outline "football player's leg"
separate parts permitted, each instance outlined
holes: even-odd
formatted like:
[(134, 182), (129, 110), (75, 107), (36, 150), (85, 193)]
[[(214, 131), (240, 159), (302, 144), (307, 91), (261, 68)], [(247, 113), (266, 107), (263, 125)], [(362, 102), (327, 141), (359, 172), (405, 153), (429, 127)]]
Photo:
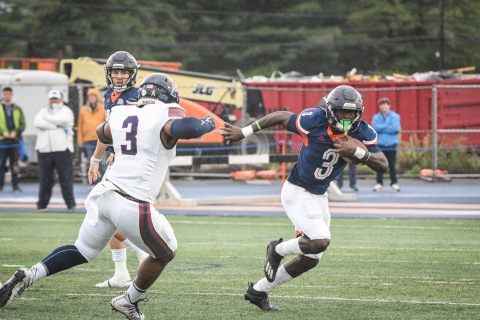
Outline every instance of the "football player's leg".
[(327, 195), (323, 196), (315, 196), (308, 193), (303, 189), (291, 184), (286, 181), (282, 190), (282, 203), (286, 212), (296, 229), (299, 237), (276, 244), (275, 251), (278, 255), (282, 256), (293, 254), (297, 256), (279, 267), (273, 282), (267, 277), (260, 280), (255, 284), (248, 287), (245, 293), (245, 299), (258, 306), (260, 309), (270, 311), (279, 309), (261, 301), (268, 301), (268, 292), (272, 289), (293, 279), (313, 268), (317, 265), (324, 251), (328, 246), (330, 238), (330, 214), (328, 208), (328, 200)]
[[(266, 277), (270, 282), (273, 282), (281, 260), (284, 256), (293, 254), (297, 255), (310, 254), (317, 254), (322, 252), (328, 247), (330, 235), (329, 228), (330, 215), (328, 211), (328, 199), (326, 195), (322, 196), (315, 196), (304, 191), (304, 189), (286, 182), (282, 190), (282, 203), (287, 214), (298, 232), (299, 237), (284, 242), (275, 240), (270, 241), (267, 246), (267, 255), (264, 269)], [(309, 235), (308, 237), (302, 236), (305, 234)], [(328, 225), (325, 223), (328, 219)]]
[[(108, 243), (115, 231), (115, 227), (108, 221), (100, 219), (96, 226), (91, 226), (84, 221), (80, 230), (78, 238), (74, 245), (66, 245), (57, 248), (30, 269), (24, 268), (18, 269), (15, 273), (0, 289), (0, 307), (3, 307), (22, 294), (24, 290), (35, 282), (41, 279), (59, 272), (90, 261), (96, 258)], [(106, 239), (102, 242), (97, 239)]]
[(129, 240), (126, 237), (121, 231), (117, 231), (115, 235), (115, 238), (120, 241), (134, 253), (136, 254), (138, 259), (140, 263), (143, 262), (144, 259), (150, 255), (147, 253), (139, 248)]
[(128, 271), (127, 262), (126, 246), (135, 253), (140, 263), (147, 257), (149, 256), (147, 253), (140, 249), (129, 240), (125, 236), (124, 234), (119, 231), (117, 231), (111, 241), (110, 246), (112, 254), (112, 259), (115, 265), (115, 272), (113, 277), (101, 283), (96, 284), (96, 287), (129, 287), (131, 280), (130, 275)]
[(131, 211), (127, 214), (120, 214), (118, 221), (118, 228), (130, 241), (143, 250), (150, 254), (140, 265), (138, 271), (137, 276), (125, 294), (112, 300), (111, 304), (113, 309), (121, 312), (126, 315), (136, 309), (140, 315), (142, 313), (138, 309), (137, 304), (141, 297), (152, 284), (153, 284), (163, 271), (166, 265), (174, 258), (177, 247), (177, 242), (172, 228), (164, 216), (158, 213), (154, 207), (148, 203), (140, 203), (131, 202), (130, 206), (124, 206), (124, 209)]
[(131, 280), (128, 270), (127, 266), (127, 262), (126, 246), (115, 236), (110, 240), (110, 246), (112, 257), (115, 267), (115, 271), (113, 277), (100, 283), (96, 284), (96, 287), (129, 287)]
[(35, 282), (41, 279), (72, 267), (88, 262), (86, 258), (81, 254), (75, 245), (64, 245), (56, 249), (42, 260), (29, 269), (27, 268), (19, 268), (10, 279), (1, 286), (0, 291), (0, 307), (3, 307), (8, 304), (23, 293), (26, 288), (31, 286)]
[(309, 254), (316, 255), (326, 250), (330, 242), (330, 214), (328, 206), (328, 195), (314, 195), (307, 192), (302, 188), (286, 182), (282, 190), (281, 198), (284, 209), (295, 227), (297, 238), (277, 244), (276, 252), (283, 256), (290, 254)]

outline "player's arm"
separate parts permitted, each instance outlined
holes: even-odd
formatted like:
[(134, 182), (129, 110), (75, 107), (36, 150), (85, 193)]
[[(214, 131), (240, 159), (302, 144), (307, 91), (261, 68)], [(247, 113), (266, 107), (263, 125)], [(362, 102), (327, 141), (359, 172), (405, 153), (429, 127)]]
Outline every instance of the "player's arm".
[(385, 156), (380, 150), (377, 146), (370, 146), (364, 149), (358, 147), (352, 139), (347, 137), (346, 139), (338, 139), (334, 142), (334, 146), (336, 149), (336, 153), (343, 157), (355, 157), (359, 159), (361, 163), (363, 163), (376, 172), (386, 173), (388, 166), (388, 161)]
[(231, 142), (238, 141), (254, 133), (264, 129), (278, 125), (282, 125), (286, 130), (288, 125), (289, 119), (295, 114), (287, 111), (279, 111), (270, 114), (251, 124), (242, 129), (238, 127), (232, 125), (228, 123), (225, 123), (225, 127), (221, 127), (221, 135), (223, 135), (227, 141), (227, 145)]
[(363, 163), (376, 172), (385, 173), (387, 172), (388, 168), (388, 161), (385, 156), (383, 152), (379, 151), (377, 152), (373, 152), (367, 151), (369, 152), (369, 156), (365, 163)]
[(98, 179), (102, 177), (99, 171), (99, 164), (106, 151), (107, 146), (112, 142), (111, 131), (108, 122), (105, 122), (97, 127), (96, 131), (98, 138), (97, 144), (94, 152), (90, 161), (90, 166), (88, 171), (88, 175), (89, 183), (91, 184)]
[(176, 143), (178, 139), (188, 139), (201, 137), (203, 135), (210, 132), (215, 129), (215, 124), (213, 118), (209, 116), (200, 119), (193, 117), (187, 117), (179, 119), (172, 119), (167, 121), (162, 130), (160, 137), (164, 145), (168, 148), (172, 148)]

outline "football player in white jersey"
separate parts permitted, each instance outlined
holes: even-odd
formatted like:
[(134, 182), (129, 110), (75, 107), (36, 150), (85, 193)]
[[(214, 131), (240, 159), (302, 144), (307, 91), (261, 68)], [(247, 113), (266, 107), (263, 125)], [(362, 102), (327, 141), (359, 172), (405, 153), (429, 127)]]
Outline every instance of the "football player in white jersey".
[[(109, 88), (104, 95), (106, 119), (108, 120), (111, 110), (117, 106), (137, 104), (138, 96), (138, 88), (135, 87), (138, 70), (139, 65), (134, 57), (129, 52), (123, 51), (117, 51), (108, 58), (104, 66), (104, 71), (106, 80), (106, 84)], [(127, 266), (127, 257), (126, 246), (136, 254), (140, 263), (149, 255), (137, 247), (118, 230), (110, 243), (112, 257), (115, 267), (114, 276), (95, 285), (98, 287), (129, 287), (131, 283), (131, 278)], [(88, 174), (89, 183), (91, 184), (98, 179), (102, 178), (99, 172), (99, 164), (107, 149), (111, 151), (112, 147), (105, 144), (97, 140), (97, 145), (91, 158)], [(111, 152), (106, 164), (109, 164), (113, 159), (113, 153)]]
[[(258, 131), (280, 124), (286, 129), (303, 137), (303, 143), (298, 159), (282, 189), (281, 200), (286, 213), (295, 227), (296, 238), (286, 241), (282, 239), (268, 242), (264, 269), (265, 277), (255, 284), (249, 283), (244, 295), (245, 299), (267, 311), (279, 311), (278, 307), (270, 305), (268, 294), (270, 290), (314, 268), (330, 243), (330, 215), (328, 205), (327, 189), (330, 183), (348, 162), (342, 157), (353, 157), (377, 172), (385, 172), (388, 167), (387, 160), (377, 145), (377, 135), (374, 129), (361, 119), (364, 108), (361, 96), (355, 89), (349, 86), (339, 86), (328, 94), (326, 109), (318, 108), (306, 109), (299, 115), (285, 111), (275, 112), (242, 129), (226, 123), (221, 133), (229, 141), (238, 141)], [(347, 135), (357, 139), (366, 146), (366, 150), (357, 146), (352, 138), (342, 139)], [(296, 255), (296, 257), (280, 266), (280, 261), (287, 255)]]
[(109, 121), (97, 128), (97, 134), (102, 143), (113, 143), (116, 151), (115, 160), (103, 181), (95, 186), (85, 201), (87, 213), (75, 243), (59, 247), (31, 268), (20, 268), (0, 289), (0, 307), (4, 307), (35, 282), (43, 278), (78, 265), (92, 261), (102, 252), (118, 229), (137, 246), (150, 255), (140, 265), (135, 279), (125, 293), (113, 299), (110, 303), (113, 309), (120, 312), (129, 319), (144, 319), (144, 315), (137, 307), (142, 295), (158, 278), (167, 264), (174, 258), (177, 247), (177, 242), (173, 229), (163, 215), (156, 211), (153, 205), (165, 177), (168, 166), (175, 155), (177, 139), (197, 138), (213, 130), (215, 126), (212, 118), (208, 116), (201, 119), (186, 116), (185, 110), (177, 104), (179, 100), (176, 84), (166, 75), (157, 73), (146, 76), (139, 88), (138, 99), (138, 108), (126, 106), (118, 106), (112, 109)]

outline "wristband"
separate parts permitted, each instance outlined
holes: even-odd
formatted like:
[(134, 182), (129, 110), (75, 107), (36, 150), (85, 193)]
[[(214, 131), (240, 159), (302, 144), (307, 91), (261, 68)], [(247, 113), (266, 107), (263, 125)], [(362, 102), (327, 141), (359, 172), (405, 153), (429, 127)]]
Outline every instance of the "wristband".
[(249, 125), (241, 129), (242, 133), (243, 134), (245, 138), (253, 134), (253, 129), (251, 125)]
[(354, 156), (360, 160), (361, 160), (365, 157), (366, 153), (367, 152), (359, 147), (357, 147), (355, 152), (354, 155)]
[(371, 153), (372, 152), (368, 152), (368, 156), (366, 160), (363, 162), (365, 163), (369, 160)]
[(259, 121), (254, 122), (256, 123), (257, 127), (259, 130), (259, 131), (263, 129), (261, 127), (258, 122)]
[(102, 159), (95, 158), (93, 155), (90, 160), (90, 164), (99, 164), (101, 160)]

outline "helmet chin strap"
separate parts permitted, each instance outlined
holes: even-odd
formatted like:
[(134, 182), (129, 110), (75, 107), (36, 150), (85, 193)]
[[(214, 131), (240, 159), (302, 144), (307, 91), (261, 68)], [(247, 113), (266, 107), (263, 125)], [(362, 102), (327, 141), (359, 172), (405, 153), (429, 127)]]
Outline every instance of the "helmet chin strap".
[(339, 122), (343, 128), (343, 130), (346, 137), (348, 134), (349, 128), (350, 130), (351, 121), (346, 119), (343, 119), (339, 120)]

